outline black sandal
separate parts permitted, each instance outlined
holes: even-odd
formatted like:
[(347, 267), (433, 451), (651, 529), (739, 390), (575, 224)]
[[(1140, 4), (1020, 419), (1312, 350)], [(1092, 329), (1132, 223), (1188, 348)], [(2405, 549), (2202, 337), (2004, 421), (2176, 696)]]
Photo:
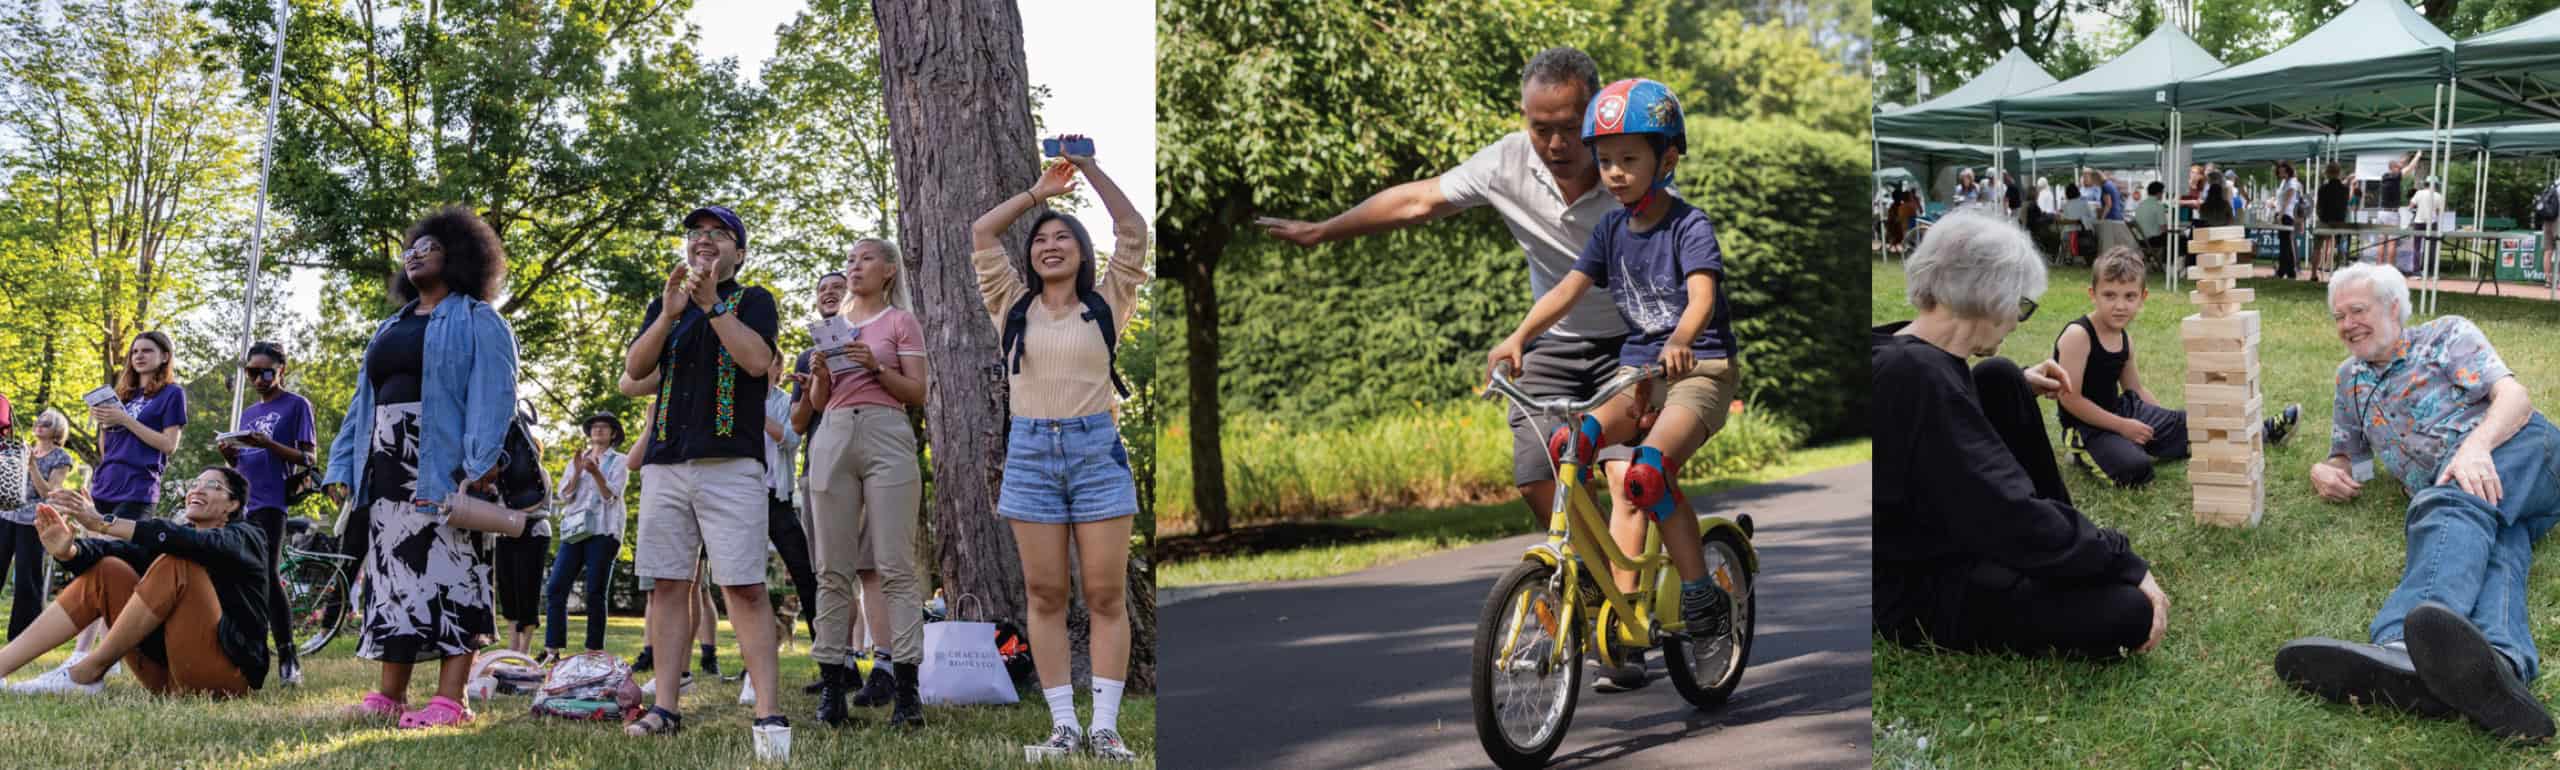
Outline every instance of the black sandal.
[[(635, 736), (667, 736), (679, 733), (682, 728), (682, 718), (678, 713), (651, 704), (641, 716), (626, 724), (626, 735)], [(638, 733), (630, 732), (634, 727), (640, 729)], [(653, 723), (645, 721), (653, 718), (657, 720)]]

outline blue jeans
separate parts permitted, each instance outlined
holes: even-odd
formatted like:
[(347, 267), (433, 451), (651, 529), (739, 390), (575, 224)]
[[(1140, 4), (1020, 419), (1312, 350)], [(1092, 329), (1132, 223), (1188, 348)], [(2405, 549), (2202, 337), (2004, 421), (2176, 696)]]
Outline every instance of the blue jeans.
[(2527, 682), (2538, 676), (2539, 657), (2531, 636), (2526, 605), (2527, 576), (2534, 542), (2560, 521), (2560, 429), (2536, 412), (2516, 434), (2491, 453), (2504, 493), (2496, 506), (2450, 482), (2416, 491), (2407, 512), (2407, 553), (2402, 580), (2385, 601), (2369, 629), (2376, 645), (2402, 640), (2405, 616), (2423, 601), (2435, 601), (2466, 617), (2498, 650), (2510, 657)]
[(617, 558), (620, 544), (616, 537), (596, 535), (574, 543), (565, 543), (559, 547), (546, 589), (545, 648), (558, 649), (565, 647), (566, 629), (565, 620), (567, 600), (572, 581), (583, 573), (586, 614), (585, 651), (603, 650), (606, 628), (608, 575)]

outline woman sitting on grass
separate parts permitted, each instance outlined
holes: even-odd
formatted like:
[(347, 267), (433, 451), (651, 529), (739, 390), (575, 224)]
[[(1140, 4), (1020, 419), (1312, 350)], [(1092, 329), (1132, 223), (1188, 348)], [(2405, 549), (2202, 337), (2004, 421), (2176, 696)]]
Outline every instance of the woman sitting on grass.
[[(45, 551), (77, 577), (26, 631), (0, 649), (0, 677), (13, 673), (44, 653), (69, 642), (80, 629), (103, 619), (107, 634), (86, 658), (10, 688), (15, 693), (101, 694), (106, 670), (120, 659), (148, 691), (159, 694), (207, 693), (222, 697), (239, 696), (262, 686), (269, 666), (266, 593), (268, 589), (264, 534), (241, 516), (248, 481), (229, 467), (202, 471), (187, 494), (183, 519), (150, 517), (106, 519), (85, 493), (57, 490), (38, 511), (34, 527)], [(65, 515), (105, 537), (79, 537)]]
[[(1905, 265), (1908, 299), (1920, 312), (1915, 320), (1875, 327), (1871, 339), (1875, 441), (1874, 624), (1879, 633), (1903, 645), (2111, 658), (2155, 649), (2164, 634), (2168, 600), (2122, 533), (2095, 525), (2071, 506), (2034, 397), (2069, 390), (2068, 375), (2051, 360), (2027, 370), (1994, 355), (2002, 340), (2033, 314), (2045, 284), (2044, 263), (2026, 233), (2008, 222), (1972, 211), (1942, 219)], [(1988, 357), (1968, 368), (1970, 357)]]

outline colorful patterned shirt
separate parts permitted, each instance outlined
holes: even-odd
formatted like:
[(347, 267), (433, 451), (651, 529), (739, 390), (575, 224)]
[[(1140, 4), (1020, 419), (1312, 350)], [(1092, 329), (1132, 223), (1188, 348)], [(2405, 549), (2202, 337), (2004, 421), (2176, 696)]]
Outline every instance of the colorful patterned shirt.
[(2447, 316), (2405, 330), (2388, 363), (2376, 365), (2349, 356), (2337, 369), (2330, 454), (2361, 462), (2379, 451), (2383, 464), (2413, 491), (2431, 486), (2439, 471), (2467, 435), (2482, 422), (2489, 408), (2491, 387), (2512, 374), (2485, 336), (2467, 318)]

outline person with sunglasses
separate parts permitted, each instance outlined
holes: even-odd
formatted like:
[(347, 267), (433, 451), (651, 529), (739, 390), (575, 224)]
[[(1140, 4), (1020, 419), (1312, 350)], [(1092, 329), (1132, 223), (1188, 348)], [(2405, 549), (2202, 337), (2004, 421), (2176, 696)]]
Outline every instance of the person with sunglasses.
[[(289, 603), (275, 572), (281, 561), (290, 491), (286, 480), (294, 469), (310, 465), (316, 455), (315, 424), (311, 405), (305, 397), (287, 390), (282, 383), (288, 356), (277, 342), (261, 341), (250, 346), (243, 368), (245, 382), (258, 399), (242, 408), (236, 428), (237, 440), (220, 442), (217, 447), (228, 464), (247, 478), (246, 517), (265, 534), (268, 575), (268, 617), (281, 619), (289, 616)], [(289, 621), (272, 624), (280, 684), (297, 687), (302, 680)]]
[(1873, 625), (1900, 645), (2114, 659), (2155, 649), (2165, 634), (2168, 600), (2124, 534), (2098, 526), (2073, 507), (2034, 399), (2074, 390), (2067, 371), (2050, 359), (2025, 369), (1996, 355), (2001, 342), (2034, 314), (2046, 281), (2044, 261), (2027, 234), (2013, 224), (1980, 212), (1960, 211), (1940, 221), (1905, 264), (1908, 300), (1920, 312), (1914, 320), (1876, 327), (1870, 336), (1875, 442)]

